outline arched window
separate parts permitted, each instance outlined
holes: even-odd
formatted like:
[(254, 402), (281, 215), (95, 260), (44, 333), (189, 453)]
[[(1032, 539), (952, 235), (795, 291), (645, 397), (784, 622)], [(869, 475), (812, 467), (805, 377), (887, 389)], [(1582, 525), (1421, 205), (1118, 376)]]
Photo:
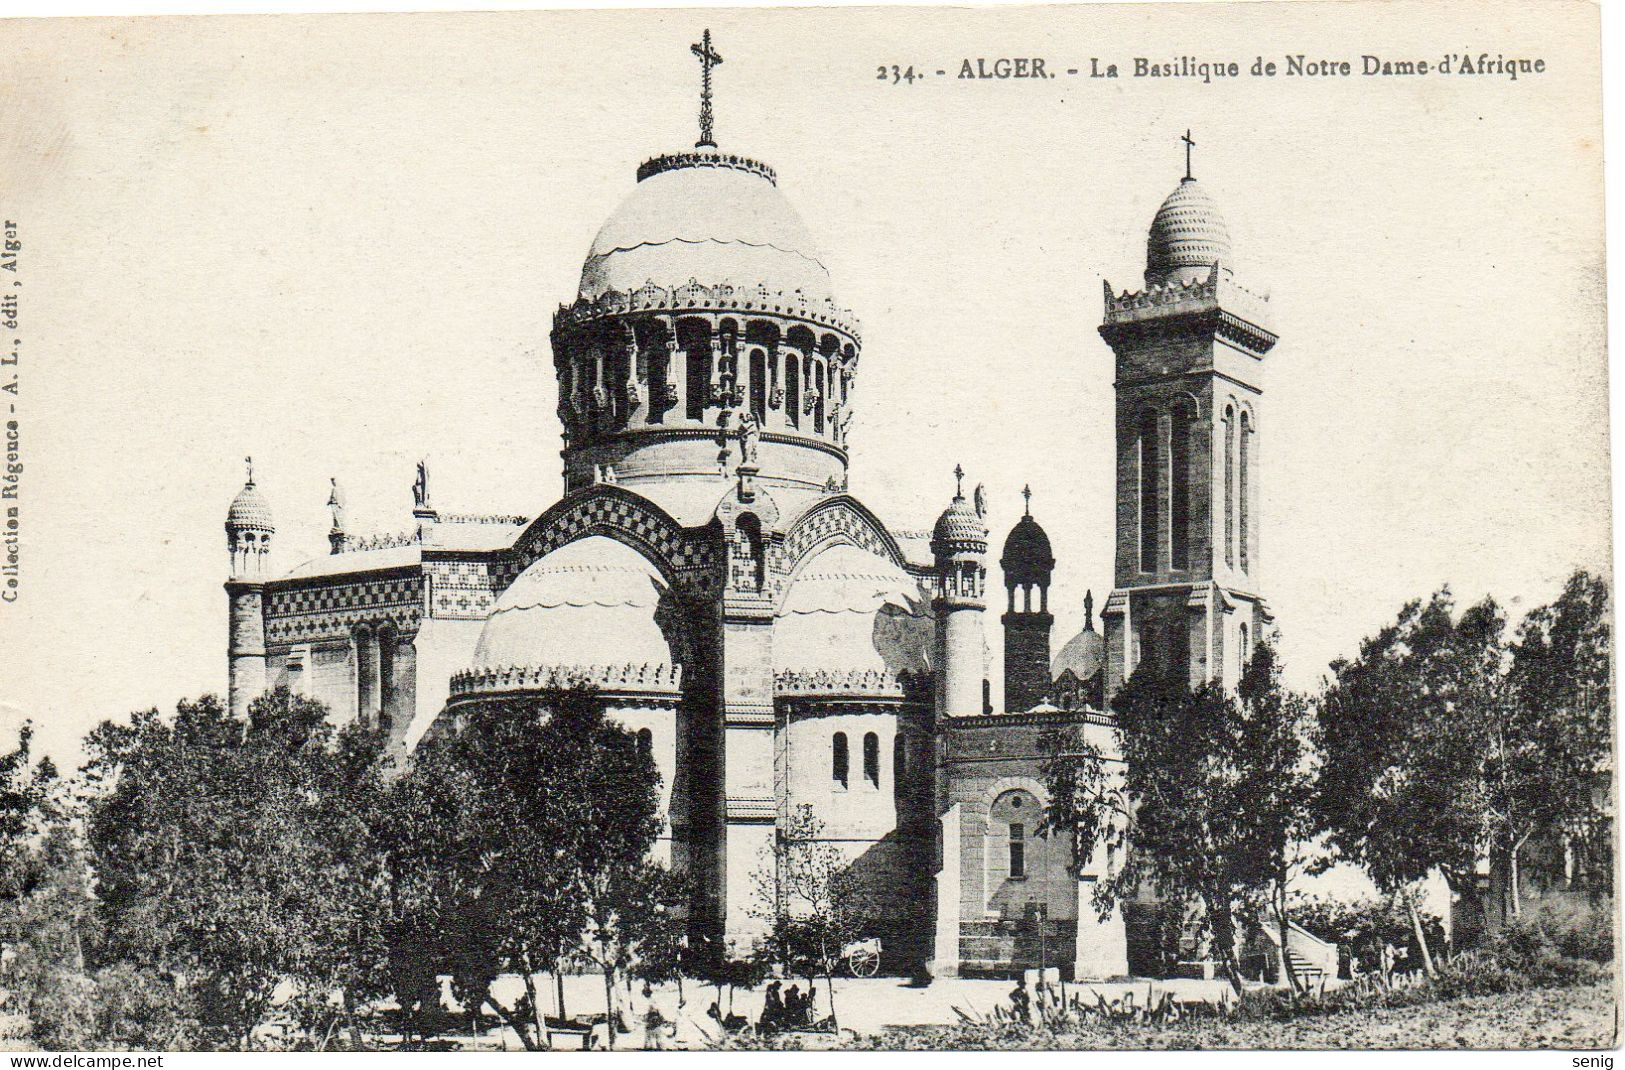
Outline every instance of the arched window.
[(878, 787), (880, 780), (878, 735), (873, 732), (865, 733), (863, 741), (863, 760), (864, 776), (871, 786)]
[(1253, 652), (1250, 645), (1249, 626), (1243, 622), (1239, 629), (1239, 656), (1240, 660), (1239, 665), (1240, 671), (1244, 672), (1250, 663)]
[(1171, 414), (1170, 453), (1170, 506), (1171, 568), (1181, 570), (1189, 568), (1189, 530), (1190, 474), (1189, 470), (1190, 436), (1194, 420), (1187, 402), (1175, 406)]
[(685, 388), (686, 396), (686, 415), (689, 420), (702, 420), (709, 402), (712, 370), (711, 333), (709, 325), (697, 320), (679, 321), (679, 335), (681, 346), (685, 352), (686, 376)]
[(762, 349), (752, 347), (749, 356), (749, 400), (750, 410), (760, 422), (765, 422), (767, 405), (767, 378), (765, 354)]
[(824, 430), (825, 414), (825, 370), (823, 362), (816, 362), (814, 366), (814, 385), (815, 389), (814, 418), (814, 431), (821, 434)]
[(1225, 561), (1227, 566), (1234, 566), (1234, 455), (1235, 449), (1234, 410), (1227, 405), (1223, 416), (1224, 454), (1224, 531)]
[[(998, 887), (1004, 879), (1016, 881), (1025, 880), (1033, 868), (1043, 869), (1043, 842), (1034, 843), (1032, 837), (1042, 821), (1041, 808), (1035, 796), (1026, 790), (1014, 789), (1001, 794), (994, 802), (989, 813), (988, 844), (989, 888), (996, 896)], [(1039, 853), (1037, 857), (1031, 856), (1034, 849)]]
[(648, 755), (652, 754), (653, 737), (651, 729), (646, 727), (638, 730), (636, 734), (637, 749), (641, 754)]
[(798, 357), (792, 352), (786, 352), (784, 378), (785, 386), (785, 411), (790, 426), (798, 427), (800, 422), (801, 392), (801, 377)]
[(1250, 445), (1253, 429), (1249, 414), (1244, 411), (1241, 415), (1239, 453), (1239, 536), (1239, 552), (1241, 569), (1245, 572), (1249, 567), (1249, 545)]
[(397, 683), (395, 679), (395, 638), (392, 631), (385, 629), (378, 632), (378, 667), (379, 707), (378, 728), (387, 732), (392, 724), (393, 714), (397, 693)]
[(833, 735), (832, 748), (832, 780), (843, 789), (848, 786), (849, 772), (849, 764), (848, 741), (845, 733), (838, 732)]
[(1142, 414), (1139, 433), (1140, 457), (1139, 473), (1140, 485), (1140, 566), (1141, 572), (1156, 572), (1158, 565), (1158, 543), (1160, 532), (1158, 481), (1160, 452), (1158, 448), (1158, 414), (1149, 410)]

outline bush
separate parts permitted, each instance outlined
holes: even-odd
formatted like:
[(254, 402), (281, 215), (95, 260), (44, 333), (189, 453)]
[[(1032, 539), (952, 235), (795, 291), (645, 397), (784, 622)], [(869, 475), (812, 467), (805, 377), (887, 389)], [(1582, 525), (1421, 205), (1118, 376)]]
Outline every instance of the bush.
[(1613, 900), (1606, 897), (1594, 902), (1568, 896), (1533, 901), (1517, 918), (1510, 919), (1502, 931), (1492, 936), (1488, 946), (1497, 956), (1524, 963), (1555, 957), (1603, 962), (1612, 962), (1614, 949)]
[(46, 970), (30, 979), (26, 1004), (35, 1043), (45, 1050), (196, 1050), (201, 1044), (195, 1022), (184, 1012), (184, 999), (173, 985), (147, 971), (121, 964), (100, 969), (94, 976), (63, 969)]

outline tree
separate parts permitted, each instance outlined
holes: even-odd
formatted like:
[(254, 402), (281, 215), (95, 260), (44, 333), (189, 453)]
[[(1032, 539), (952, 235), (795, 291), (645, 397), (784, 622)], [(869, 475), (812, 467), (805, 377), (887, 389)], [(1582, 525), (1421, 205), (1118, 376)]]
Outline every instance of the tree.
[(840, 849), (823, 838), (824, 826), (810, 805), (804, 803), (792, 811), (775, 844), (754, 875), (758, 895), (756, 915), (770, 922), (770, 929), (760, 949), (761, 957), (791, 974), (806, 977), (811, 985), (815, 977), (822, 974), (828, 985), (831, 1021), (837, 1025), (833, 974), (848, 945), (864, 937), (876, 921), (876, 910), (864, 883), (858, 878)]
[(247, 1047), (280, 982), (292, 980), (304, 998), (303, 1009), (324, 1006), (334, 987), (343, 986), (346, 1002), (364, 995), (370, 964), (383, 958), (376, 930), (363, 922), (376, 908), (381, 863), (369, 813), (350, 813), (368, 794), (363, 784), (377, 747), (353, 736), (369, 730), (357, 727), (335, 734), (323, 705), (280, 688), (255, 700), (246, 721), (235, 718), (212, 696), (180, 704), (171, 720), (152, 710), (134, 715), (128, 724), (103, 723), (88, 739), (86, 834), (98, 885), (100, 922), (106, 935), (93, 966), (136, 965), (168, 974), (208, 1036)]
[[(25, 896), (40, 877), (37, 848), (41, 837), (56, 812), (54, 795), (58, 782), (55, 766), (48, 757), (35, 760), (32, 753), (33, 726), (25, 722), (20, 729), (16, 747), (9, 752), (0, 754), (0, 904), (13, 903)], [(0, 945), (15, 937), (15, 933), (0, 927)]]
[(1212, 681), (1195, 689), (1150, 663), (1142, 665), (1113, 699), (1122, 766), (1115, 766), (1072, 728), (1046, 734), (1043, 773), (1049, 798), (1045, 828), (1069, 836), (1077, 866), (1103, 846), (1119, 862), (1096, 887), (1096, 906), (1104, 915), (1143, 886), (1153, 886), (1173, 916), (1183, 918), (1193, 904), (1225, 976), (1239, 990), (1238, 923), (1257, 911), (1271, 891), (1284, 909), (1284, 892), (1298, 863), (1295, 842), (1303, 825), (1303, 700), (1280, 691), (1273, 653), (1263, 646), (1256, 652), (1239, 697)]
[(633, 977), (646, 962), (662, 973), (669, 953), (668, 938), (683, 928), (682, 914), (686, 898), (685, 884), (664, 867), (652, 862), (629, 860), (625, 864), (601, 868), (590, 875), (582, 944), (586, 958), (600, 969), (604, 978), (609, 1047), (613, 1048), (617, 1024), (617, 1009), (612, 994), (618, 979)]
[(399, 974), (434, 969), (450, 973), (464, 1003), (476, 1010), (486, 1001), (489, 982), (507, 968), (522, 974), (529, 1014), (488, 1002), (530, 1049), (542, 1048), (549, 1038), (534, 975), (543, 970), (554, 975), (563, 1014), (561, 972), (580, 956), (590, 927), (623, 954), (636, 943), (619, 912), (638, 913), (651, 900), (621, 901), (617, 895), (642, 895), (654, 886), (644, 868), (660, 828), (657, 769), (634, 735), (605, 718), (598, 696), (585, 686), (558, 690), (523, 700), (471, 704), (420, 747), (396, 794), (397, 833), (391, 855), (397, 890), (393, 936), (417, 961), (397, 966)]
[(1611, 655), (1608, 588), (1602, 579), (1582, 570), (1572, 574), (1558, 600), (1532, 610), (1523, 621), (1511, 648), (1507, 701), (1500, 707), (1502, 719), (1493, 727), (1487, 774), (1495, 849), (1507, 872), (1508, 912), (1520, 916), (1520, 854), (1533, 835), (1550, 834), (1561, 839), (1571, 855), (1593, 856), (1591, 871), (1607, 883), (1612, 877), (1611, 845), (1607, 842), (1610, 802), (1605, 791), (1612, 762)]
[(1333, 679), (1317, 706), (1317, 731), (1324, 752), (1313, 803), (1334, 851), (1362, 865), (1380, 890), (1404, 897), (1428, 974), (1435, 970), (1416, 906), (1415, 885), (1437, 869), (1455, 888), (1463, 888), (1488, 843), (1488, 792), (1484, 770), (1496, 726), (1505, 723), (1502, 675), (1504, 618), (1494, 600), (1486, 599), (1455, 617), (1448, 587), (1424, 602), (1408, 602), (1395, 622), (1361, 643), (1358, 658), (1333, 663)]
[(1314, 831), (1310, 706), (1305, 697), (1281, 687), (1279, 664), (1272, 644), (1259, 642), (1253, 650), (1237, 688), (1242, 716), (1236, 754), (1242, 796), (1250, 801), (1241, 817), (1252, 825), (1241, 838), (1252, 844), (1258, 855), (1241, 868), (1254, 876), (1267, 875), (1270, 902), (1278, 928), (1279, 974), (1295, 993), (1301, 987), (1291, 967), (1289, 945), (1291, 925), (1289, 906), (1292, 882), (1311, 863), (1309, 843)]

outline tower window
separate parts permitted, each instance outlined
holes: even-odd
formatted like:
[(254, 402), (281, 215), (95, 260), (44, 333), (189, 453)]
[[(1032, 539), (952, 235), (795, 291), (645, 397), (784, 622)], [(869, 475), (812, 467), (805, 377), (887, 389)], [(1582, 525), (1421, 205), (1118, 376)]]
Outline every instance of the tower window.
[(863, 741), (863, 758), (864, 776), (871, 786), (878, 787), (880, 779), (878, 734), (871, 732), (865, 734)]
[(1170, 438), (1170, 499), (1171, 569), (1189, 569), (1189, 519), (1190, 475), (1189, 468), (1190, 436), (1193, 423), (1189, 406), (1183, 403), (1173, 408)]
[(1224, 415), (1224, 526), (1225, 561), (1227, 566), (1234, 566), (1234, 479), (1235, 457), (1234, 411), (1227, 406)]
[(849, 757), (847, 737), (845, 733), (838, 732), (833, 735), (832, 750), (832, 780), (842, 788), (847, 788), (849, 781)]
[(1160, 532), (1158, 481), (1159, 468), (1158, 429), (1158, 414), (1154, 411), (1146, 411), (1141, 418), (1139, 437), (1140, 443), (1140, 568), (1142, 572), (1156, 572), (1158, 565), (1158, 543)]
[(1241, 416), (1240, 430), (1239, 485), (1239, 552), (1241, 569), (1245, 572), (1249, 567), (1249, 548), (1250, 440), (1254, 431), (1248, 414), (1244, 412)]
[(813, 365), (815, 394), (814, 411), (814, 431), (821, 434), (824, 430), (825, 414), (825, 400), (826, 388), (824, 363), (818, 362)]

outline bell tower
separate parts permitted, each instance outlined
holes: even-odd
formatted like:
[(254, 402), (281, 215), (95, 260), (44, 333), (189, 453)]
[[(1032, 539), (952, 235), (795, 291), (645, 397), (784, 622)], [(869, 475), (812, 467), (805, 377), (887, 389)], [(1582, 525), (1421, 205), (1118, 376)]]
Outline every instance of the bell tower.
[(1144, 290), (1116, 295), (1107, 281), (1102, 335), (1115, 354), (1117, 465), (1115, 587), (1102, 613), (1106, 636), (1106, 701), (1144, 663), (1187, 679), (1192, 687), (1214, 678), (1234, 687), (1245, 659), (1272, 617), (1262, 593), (1258, 515), (1264, 360), (1278, 337), (1268, 328), (1268, 296), (1242, 286), (1235, 278), (1229, 234), (1216, 205), (1190, 173), (1191, 139), (1186, 132), (1186, 175), (1157, 211), (1148, 240)]

